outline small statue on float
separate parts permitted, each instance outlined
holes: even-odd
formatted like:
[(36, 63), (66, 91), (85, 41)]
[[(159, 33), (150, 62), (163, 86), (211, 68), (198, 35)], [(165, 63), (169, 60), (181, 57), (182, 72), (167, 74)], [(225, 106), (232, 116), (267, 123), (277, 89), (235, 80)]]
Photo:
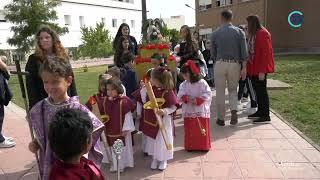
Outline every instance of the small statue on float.
[(161, 35), (161, 30), (166, 26), (162, 19), (149, 19), (143, 24), (142, 31), (146, 31), (147, 37), (141, 41), (143, 42), (139, 46), (139, 51), (138, 55), (135, 60), (135, 67), (137, 74), (139, 80), (142, 80), (143, 77), (149, 69), (157, 67), (159, 65), (163, 65), (168, 66), (171, 72), (176, 72), (177, 65), (176, 60), (174, 56), (170, 54), (170, 46), (169, 42), (166, 38)]

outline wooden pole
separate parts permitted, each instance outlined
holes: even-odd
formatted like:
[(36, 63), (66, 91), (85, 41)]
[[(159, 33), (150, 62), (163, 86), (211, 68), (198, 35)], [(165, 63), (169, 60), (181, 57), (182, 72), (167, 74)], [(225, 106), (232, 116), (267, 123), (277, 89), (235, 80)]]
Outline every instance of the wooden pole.
[[(26, 94), (25, 87), (22, 75), (28, 75), (28, 72), (22, 72), (21, 69), (20, 63), (21, 59), (21, 55), (16, 54), (16, 55), (13, 56), (14, 63), (15, 61), (16, 71), (13, 73), (17, 74), (19, 83), (22, 96), (24, 100), (24, 102), (26, 113), (26, 119), (28, 123), (29, 127), (30, 135), (31, 135), (31, 139), (34, 140), (34, 136), (33, 129), (31, 123), (29, 112), (29, 106), (28, 106)], [(39, 158), (37, 153), (35, 153), (35, 155), (39, 171), (39, 177), (37, 178), (41, 179), (41, 174), (40, 163)]]
[(159, 107), (156, 98), (152, 89), (151, 83), (150, 82), (146, 82), (145, 85), (147, 92), (147, 94), (149, 98), (151, 103), (151, 107), (152, 107), (156, 116), (159, 127), (160, 130), (164, 141), (166, 146), (167, 150), (171, 150), (173, 149), (173, 145), (169, 142), (169, 138), (168, 137), (167, 132), (163, 124), (162, 118), (156, 113), (159, 109)]

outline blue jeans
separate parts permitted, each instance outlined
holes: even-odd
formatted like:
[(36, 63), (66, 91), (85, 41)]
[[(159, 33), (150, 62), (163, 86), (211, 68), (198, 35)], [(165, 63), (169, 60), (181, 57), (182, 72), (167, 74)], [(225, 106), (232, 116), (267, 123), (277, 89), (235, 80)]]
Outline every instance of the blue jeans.
[(1, 144), (4, 140), (5, 142), (5, 139), (2, 134), (2, 128), (4, 117), (4, 105), (1, 104), (0, 107), (0, 142)]

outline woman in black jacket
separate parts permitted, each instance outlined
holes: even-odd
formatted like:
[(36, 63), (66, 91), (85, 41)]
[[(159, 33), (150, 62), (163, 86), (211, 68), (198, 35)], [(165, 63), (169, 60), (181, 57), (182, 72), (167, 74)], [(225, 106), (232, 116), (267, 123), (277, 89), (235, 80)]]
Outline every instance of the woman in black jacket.
[(130, 28), (128, 24), (124, 23), (122, 23), (119, 28), (113, 42), (113, 49), (116, 50), (118, 42), (121, 36), (128, 36), (129, 42), (129, 50), (132, 54), (137, 55), (138, 53), (138, 47), (137, 42), (135, 38), (136, 37), (131, 36), (130, 33)]
[[(36, 46), (35, 53), (29, 56), (25, 69), (30, 74), (26, 78), (26, 86), (28, 94), (29, 104), (29, 110), (38, 102), (48, 96), (44, 89), (42, 80), (39, 74), (39, 69), (41, 65), (44, 61), (50, 60), (54, 57), (59, 57), (59, 59), (63, 59), (68, 60), (68, 56), (56, 32), (51, 29), (50, 27), (46, 26), (42, 26), (36, 35)], [(73, 76), (73, 81), (71, 85), (68, 90), (68, 95), (72, 97), (77, 95), (76, 87), (74, 78)]]

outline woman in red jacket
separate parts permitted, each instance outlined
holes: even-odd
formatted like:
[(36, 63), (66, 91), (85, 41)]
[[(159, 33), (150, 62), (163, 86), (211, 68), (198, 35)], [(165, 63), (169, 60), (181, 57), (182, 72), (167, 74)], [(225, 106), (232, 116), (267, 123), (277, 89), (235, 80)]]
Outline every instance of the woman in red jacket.
[(253, 77), (252, 80), (254, 88), (256, 92), (258, 105), (258, 111), (253, 114), (248, 116), (249, 119), (254, 119), (252, 123), (259, 123), (268, 122), (271, 120), (269, 114), (269, 97), (267, 91), (267, 73), (274, 73), (274, 62), (272, 42), (271, 36), (267, 29), (263, 27), (260, 23), (258, 16), (253, 15), (246, 18), (248, 24), (249, 46), (249, 60), (247, 66), (247, 71), (248, 75)]

